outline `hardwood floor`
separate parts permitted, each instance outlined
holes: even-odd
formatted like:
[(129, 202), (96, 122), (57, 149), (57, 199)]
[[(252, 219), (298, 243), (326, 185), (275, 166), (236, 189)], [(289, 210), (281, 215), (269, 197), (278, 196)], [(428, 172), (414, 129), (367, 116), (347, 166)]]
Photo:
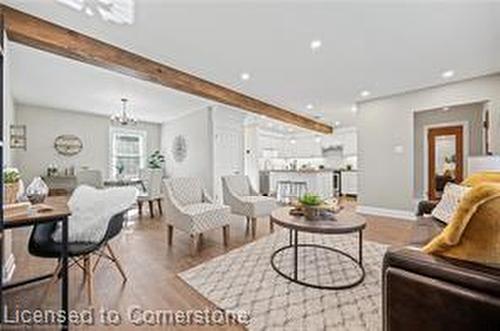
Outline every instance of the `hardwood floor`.
[[(213, 231), (205, 234), (201, 243), (201, 249), (198, 255), (194, 257), (190, 255), (191, 241), (188, 235), (175, 230), (172, 247), (167, 247), (167, 232), (165, 223), (160, 216), (152, 219), (144, 215), (140, 220), (136, 214), (131, 216), (124, 231), (111, 244), (120, 259), (129, 280), (123, 284), (121, 276), (112, 264), (107, 261), (102, 260), (95, 273), (93, 307), (97, 311), (101, 308), (118, 310), (125, 317), (130, 306), (138, 305), (145, 309), (177, 310), (212, 309), (216, 307), (178, 278), (176, 274), (252, 241), (251, 234), (246, 232), (246, 220), (237, 216), (231, 225), (229, 246), (224, 247), (222, 230)], [(5, 303), (9, 309), (59, 309), (59, 293), (57, 284), (47, 289), (46, 282), (32, 286), (10, 291), (5, 294)], [(412, 222), (381, 217), (366, 216), (368, 224), (365, 234), (365, 239), (395, 245), (407, 242)], [(29, 231), (17, 230), (13, 232), (14, 250), (16, 258), (16, 269), (13, 280), (18, 280), (52, 271), (56, 265), (54, 261), (30, 257), (26, 250)], [(76, 266), (70, 273), (70, 308), (77, 310), (88, 309), (83, 274)], [(72, 330), (155, 330), (151, 326), (135, 327), (130, 324), (120, 327), (99, 325), (71, 327)], [(163, 326), (155, 329), (168, 330), (180, 329), (191, 330), (242, 330), (242, 326), (181, 327)], [(257, 228), (257, 239), (269, 234), (268, 220), (259, 218)], [(55, 330), (54, 326), (29, 328), (31, 330)], [(342, 201), (346, 208), (354, 208), (353, 201)], [(3, 325), (2, 330), (21, 330), (21, 328)]]

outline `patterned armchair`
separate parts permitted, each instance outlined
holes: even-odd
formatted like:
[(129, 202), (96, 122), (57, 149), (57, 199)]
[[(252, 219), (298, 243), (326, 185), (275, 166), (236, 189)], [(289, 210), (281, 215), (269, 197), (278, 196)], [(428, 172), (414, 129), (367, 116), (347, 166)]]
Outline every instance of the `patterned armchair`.
[(227, 245), (229, 237), (230, 207), (213, 203), (206, 191), (201, 185), (201, 181), (196, 178), (186, 178), (172, 178), (164, 180), (165, 200), (168, 237), (168, 244), (172, 245), (173, 227), (190, 235), (192, 239), (192, 253), (195, 254), (199, 250), (200, 237), (203, 232), (217, 228), (222, 228), (224, 245)]
[[(252, 236), (255, 238), (257, 217), (262, 217), (269, 216), (273, 210), (277, 208), (276, 200), (270, 197), (260, 196), (251, 185), (248, 176), (223, 176), (222, 179), (224, 204), (229, 205), (232, 213), (245, 216), (247, 219), (247, 229), (251, 221)], [(270, 230), (273, 231), (273, 223), (270, 221)]]

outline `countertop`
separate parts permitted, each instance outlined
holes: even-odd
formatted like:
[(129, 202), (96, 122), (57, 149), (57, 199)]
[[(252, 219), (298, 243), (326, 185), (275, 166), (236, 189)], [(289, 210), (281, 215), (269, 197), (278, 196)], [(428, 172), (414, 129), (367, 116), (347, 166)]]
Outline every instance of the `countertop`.
[(317, 173), (332, 172), (335, 170), (331, 169), (300, 169), (296, 170), (262, 170), (259, 172), (264, 173), (276, 172), (283, 173), (289, 172), (294, 173)]

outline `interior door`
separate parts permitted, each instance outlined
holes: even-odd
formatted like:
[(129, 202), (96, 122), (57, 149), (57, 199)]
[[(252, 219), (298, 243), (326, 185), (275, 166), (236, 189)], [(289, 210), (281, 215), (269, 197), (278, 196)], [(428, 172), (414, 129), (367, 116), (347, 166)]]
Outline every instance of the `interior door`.
[(228, 175), (243, 175), (244, 159), (244, 153), (243, 130), (242, 126), (240, 125), (234, 127), (224, 126), (217, 126), (215, 134), (214, 175), (214, 191), (215, 199), (222, 202), (222, 190), (220, 177)]
[(463, 179), (463, 126), (449, 126), (447, 127), (432, 128), (428, 130), (428, 192), (428, 196), (430, 200), (436, 200), (441, 198), (445, 185), (449, 182), (460, 183)]

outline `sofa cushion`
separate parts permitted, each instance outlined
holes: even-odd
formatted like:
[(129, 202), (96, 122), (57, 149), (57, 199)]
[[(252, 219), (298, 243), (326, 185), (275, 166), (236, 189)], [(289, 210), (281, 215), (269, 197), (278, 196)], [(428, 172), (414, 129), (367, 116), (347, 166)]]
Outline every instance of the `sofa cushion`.
[(432, 217), (418, 217), (413, 227), (408, 244), (421, 247), (427, 244), (443, 230), (446, 224)]

